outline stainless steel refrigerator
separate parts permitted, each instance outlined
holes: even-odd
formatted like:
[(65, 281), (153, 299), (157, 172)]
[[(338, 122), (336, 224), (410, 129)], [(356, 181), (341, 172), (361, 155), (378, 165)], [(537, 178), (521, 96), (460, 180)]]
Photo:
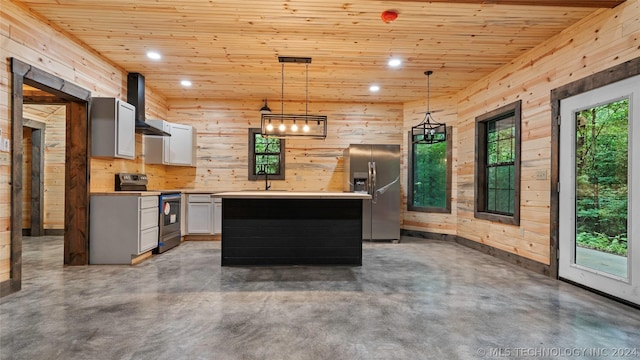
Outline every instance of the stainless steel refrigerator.
[(400, 210), (401, 206), (400, 191), (400, 145), (392, 145), (351, 144), (344, 152), (344, 190), (348, 192), (358, 192), (369, 193), (373, 198), (369, 201), (365, 201), (363, 208), (363, 239), (370, 240), (385, 240), (398, 241), (400, 237)]

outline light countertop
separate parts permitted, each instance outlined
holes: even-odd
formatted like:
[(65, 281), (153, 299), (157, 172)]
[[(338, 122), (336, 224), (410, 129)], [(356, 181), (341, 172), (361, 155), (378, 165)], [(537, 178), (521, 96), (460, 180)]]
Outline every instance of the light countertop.
[(364, 193), (338, 192), (312, 192), (290, 191), (269, 190), (265, 191), (255, 190), (257, 191), (237, 191), (214, 193), (212, 197), (229, 198), (236, 198), (240, 199), (245, 198), (251, 198), (256, 199), (266, 198), (292, 199), (294, 198), (301, 199), (371, 199), (371, 195)]
[(182, 189), (181, 192), (185, 194), (214, 194), (223, 192), (227, 192), (228, 191), (222, 190), (223, 191), (217, 190), (216, 190), (196, 189)]
[(91, 192), (90, 195), (93, 196), (158, 196), (162, 194), (160, 192), (152, 191), (111, 191), (109, 192)]

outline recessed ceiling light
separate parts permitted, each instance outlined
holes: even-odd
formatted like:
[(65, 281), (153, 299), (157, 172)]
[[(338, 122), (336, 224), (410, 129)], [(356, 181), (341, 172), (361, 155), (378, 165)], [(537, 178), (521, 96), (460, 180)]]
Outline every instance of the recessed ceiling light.
[(388, 61), (388, 66), (395, 68), (400, 66), (402, 64), (402, 60), (397, 58), (393, 58)]
[(188, 80), (182, 80), (181, 83), (182, 86), (185, 87), (190, 87), (192, 84), (192, 82)]
[(369, 88), (370, 91), (373, 92), (378, 92), (380, 89), (381, 88), (377, 85), (371, 85)]
[(162, 57), (160, 53), (154, 51), (151, 51), (147, 52), (147, 57), (153, 60), (160, 60)]

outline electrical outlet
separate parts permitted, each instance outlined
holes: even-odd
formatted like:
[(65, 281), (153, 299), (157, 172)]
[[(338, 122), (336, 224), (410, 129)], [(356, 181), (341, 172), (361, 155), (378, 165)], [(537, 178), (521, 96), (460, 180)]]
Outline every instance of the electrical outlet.
[(540, 170), (536, 171), (536, 180), (547, 180), (547, 171), (545, 170)]

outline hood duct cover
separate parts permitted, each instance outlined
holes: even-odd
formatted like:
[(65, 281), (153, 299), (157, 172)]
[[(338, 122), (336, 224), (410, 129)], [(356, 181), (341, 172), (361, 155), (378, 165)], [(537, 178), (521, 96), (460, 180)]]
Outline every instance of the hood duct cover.
[(145, 122), (145, 80), (143, 75), (139, 73), (129, 73), (127, 79), (127, 102), (135, 106), (135, 131), (144, 135), (167, 136), (172, 136), (170, 134)]

